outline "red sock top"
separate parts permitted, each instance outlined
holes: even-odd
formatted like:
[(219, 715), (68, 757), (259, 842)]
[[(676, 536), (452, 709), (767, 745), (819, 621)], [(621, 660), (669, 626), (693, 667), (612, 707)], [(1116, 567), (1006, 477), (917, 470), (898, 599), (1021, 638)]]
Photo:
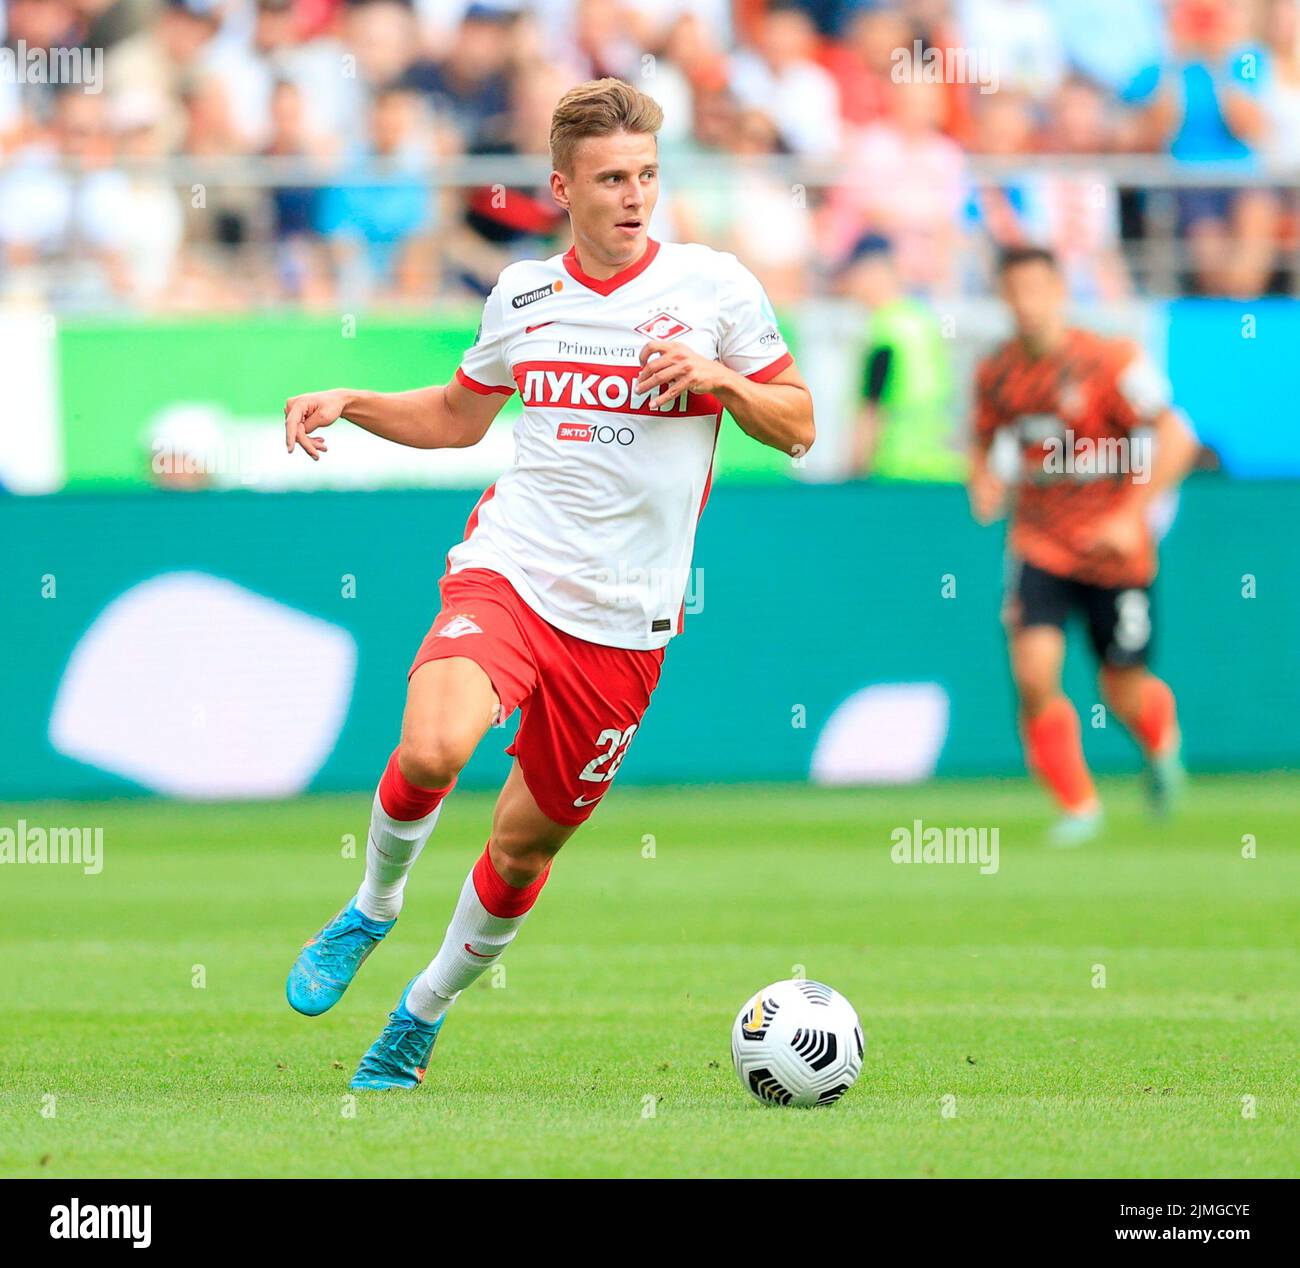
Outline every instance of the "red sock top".
[(455, 785), (455, 778), (446, 788), (430, 790), (413, 784), (403, 775), (398, 765), (398, 752), (396, 748), (391, 755), (379, 785), (379, 798), (384, 811), (393, 819), (401, 821), (412, 821), (430, 815)]
[(480, 901), (491, 915), (501, 918), (510, 918), (522, 916), (530, 910), (549, 876), (550, 862), (535, 881), (522, 888), (511, 886), (500, 876), (491, 860), (489, 847), (485, 847), (473, 870), (474, 886)]

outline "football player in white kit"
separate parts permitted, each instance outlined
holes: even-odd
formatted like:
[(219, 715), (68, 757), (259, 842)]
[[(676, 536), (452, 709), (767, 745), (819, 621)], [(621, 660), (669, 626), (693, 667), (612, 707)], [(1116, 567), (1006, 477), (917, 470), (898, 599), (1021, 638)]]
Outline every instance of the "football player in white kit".
[(486, 302), (477, 339), (448, 385), (392, 394), (338, 389), (295, 396), (285, 404), (286, 442), (317, 460), (328, 449), (319, 431), (341, 418), (397, 443), (420, 448), (463, 447), (479, 442), (508, 397), (519, 390), (524, 410), (515, 427), (515, 462), (480, 498), (440, 582), (441, 608), (410, 669), (401, 735), (374, 798), (360, 892), (303, 949), (288, 975), (287, 999), (298, 1012), (317, 1016), (338, 1001), (362, 962), (397, 921), (408, 871), (436, 825), (440, 805), (489, 727), (521, 709), (514, 764), (498, 799), (486, 848), (465, 881), (440, 950), (411, 981), (350, 1083), (353, 1088), (416, 1088), (450, 1004), (507, 948), (546, 881), (553, 857), (606, 793), (658, 682), (666, 644), (680, 630), (696, 525), (708, 496), (714, 450), (724, 408), (751, 437), (797, 458), (814, 443), (813, 407), (759, 281), (732, 256), (700, 245), (657, 243), (646, 232), (658, 195), (657, 138), (663, 112), (651, 98), (616, 78), (572, 88), (554, 111), (550, 136), (553, 196), (569, 213), (575, 245), (565, 255), (508, 265)]

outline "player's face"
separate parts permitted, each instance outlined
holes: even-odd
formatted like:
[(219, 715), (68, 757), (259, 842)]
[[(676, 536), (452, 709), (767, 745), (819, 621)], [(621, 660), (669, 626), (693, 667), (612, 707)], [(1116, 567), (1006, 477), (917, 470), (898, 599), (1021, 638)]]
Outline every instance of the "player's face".
[(1031, 261), (1012, 267), (1004, 273), (1001, 283), (1001, 294), (1011, 311), (1017, 332), (1020, 336), (1032, 339), (1043, 338), (1058, 329), (1063, 320), (1066, 299), (1063, 279), (1057, 271), (1043, 262)]
[(646, 249), (649, 223), (658, 195), (657, 141), (652, 134), (620, 133), (609, 136), (585, 138), (575, 149), (572, 174), (552, 173), (552, 189), (557, 201), (569, 211), (575, 239), (585, 267), (600, 266), (617, 269), (635, 261)]

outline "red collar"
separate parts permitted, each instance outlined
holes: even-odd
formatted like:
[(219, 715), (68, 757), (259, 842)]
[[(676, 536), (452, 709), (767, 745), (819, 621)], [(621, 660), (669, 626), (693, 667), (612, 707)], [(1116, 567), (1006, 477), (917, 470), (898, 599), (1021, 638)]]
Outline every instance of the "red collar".
[(603, 279), (594, 278), (585, 272), (578, 263), (575, 244), (563, 257), (564, 267), (573, 278), (591, 290), (603, 296), (607, 296), (619, 287), (636, 278), (652, 263), (658, 252), (660, 244), (655, 239), (647, 239), (647, 247), (638, 259), (610, 277)]

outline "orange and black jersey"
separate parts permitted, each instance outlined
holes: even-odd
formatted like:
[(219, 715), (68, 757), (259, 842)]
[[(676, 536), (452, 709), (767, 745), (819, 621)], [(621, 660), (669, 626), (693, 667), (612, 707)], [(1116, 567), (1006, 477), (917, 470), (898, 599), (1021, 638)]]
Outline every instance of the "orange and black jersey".
[(1010, 547), (1018, 556), (1049, 572), (1101, 587), (1149, 585), (1155, 573), (1154, 546), (1148, 535), (1135, 553), (1122, 558), (1089, 556), (1079, 543), (1081, 529), (1119, 506), (1137, 477), (1150, 472), (1150, 447), (1141, 434), (1169, 404), (1168, 383), (1146, 355), (1131, 341), (1105, 337), (1082, 329), (1070, 329), (1056, 348), (1037, 357), (1017, 338), (1000, 345), (978, 368), (974, 431), (977, 442), (987, 447), (1001, 428), (1012, 429), (1022, 459), (1010, 534)]

